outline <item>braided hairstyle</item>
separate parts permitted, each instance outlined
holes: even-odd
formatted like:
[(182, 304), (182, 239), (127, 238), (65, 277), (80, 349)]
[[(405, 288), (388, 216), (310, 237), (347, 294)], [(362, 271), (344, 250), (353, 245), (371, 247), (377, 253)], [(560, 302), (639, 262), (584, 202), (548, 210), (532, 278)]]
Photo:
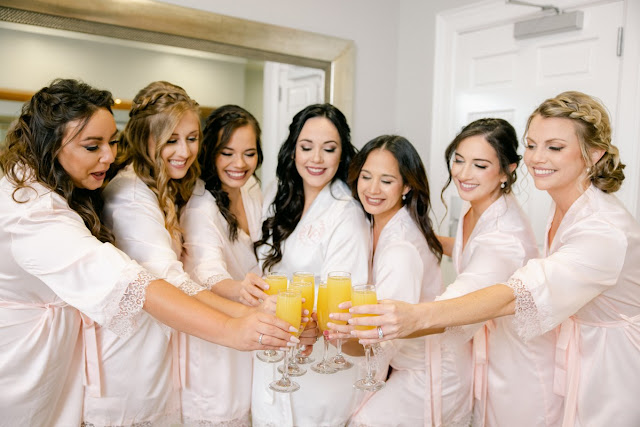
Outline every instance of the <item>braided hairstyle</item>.
[(257, 164), (256, 169), (262, 164), (263, 158), (261, 147), (261, 130), (258, 122), (253, 115), (243, 108), (236, 105), (225, 105), (214, 110), (207, 119), (203, 135), (202, 147), (198, 158), (202, 168), (201, 178), (205, 183), (205, 187), (213, 196), (220, 211), (227, 222), (229, 239), (233, 242), (237, 239), (239, 225), (237, 219), (230, 209), (230, 201), (228, 193), (223, 188), (216, 166), (216, 160), (222, 151), (227, 145), (236, 130), (245, 126), (251, 126), (256, 136)]
[[(349, 169), (348, 181), (353, 197), (361, 203), (358, 195), (357, 186), (361, 171), (370, 153), (375, 150), (385, 150), (392, 154), (398, 163), (398, 167), (402, 180), (402, 184), (408, 186), (410, 190), (402, 201), (402, 205), (408, 207), (409, 214), (420, 230), (426, 241), (431, 251), (440, 262), (442, 258), (443, 249), (441, 244), (434, 232), (431, 219), (429, 215), (431, 211), (429, 183), (424, 165), (414, 146), (405, 137), (394, 135), (382, 135), (370, 141), (355, 155)], [(365, 212), (366, 216), (371, 220), (371, 215)]]
[(299, 136), (307, 120), (317, 117), (323, 117), (329, 120), (336, 128), (340, 137), (341, 153), (340, 163), (331, 183), (340, 180), (346, 183), (349, 165), (356, 152), (355, 147), (351, 144), (350, 129), (343, 113), (333, 105), (327, 103), (309, 105), (295, 115), (289, 127), (289, 134), (279, 151), (276, 171), (277, 181), (277, 192), (272, 207), (273, 214), (264, 221), (262, 227), (262, 238), (253, 244), (256, 249), (262, 245), (267, 245), (271, 247), (266, 256), (263, 265), (263, 272), (267, 272), (282, 260), (282, 243), (292, 234), (301, 218), (305, 201), (302, 179), (297, 170), (295, 163), (295, 151)]
[[(198, 163), (194, 161), (184, 177), (178, 180), (171, 179), (161, 155), (163, 149), (183, 115), (187, 112), (199, 113), (198, 103), (189, 97), (183, 88), (165, 81), (156, 81), (143, 88), (133, 99), (132, 108), (129, 114), (130, 118), (121, 136), (121, 147), (116, 162), (118, 170), (131, 163), (136, 174), (157, 196), (159, 205), (165, 216), (165, 225), (175, 242), (181, 242), (182, 233), (179, 224), (179, 212), (189, 199), (201, 170)], [(149, 142), (155, 143), (155, 151), (153, 159), (149, 153)], [(199, 140), (201, 140), (201, 132), (199, 128)]]
[[(623, 170), (625, 166), (620, 160), (618, 148), (611, 143), (611, 127), (609, 117), (605, 107), (600, 101), (586, 94), (575, 91), (567, 91), (544, 101), (530, 116), (527, 122), (525, 133), (526, 135), (533, 117), (537, 115), (546, 118), (554, 117), (570, 119), (574, 125), (579, 139), (582, 156), (587, 167), (589, 180), (598, 188), (606, 193), (616, 192), (620, 187), (625, 177)], [(604, 154), (594, 165), (591, 158), (590, 154), (593, 149), (603, 150)]]
[(91, 233), (102, 242), (114, 242), (111, 231), (99, 221), (103, 202), (98, 191), (77, 188), (57, 159), (60, 152), (69, 123), (74, 122), (79, 123), (77, 133), (81, 132), (92, 117), (100, 108), (110, 111), (114, 99), (109, 91), (96, 89), (84, 83), (70, 79), (56, 79), (50, 85), (39, 90), (23, 105), (20, 116), (12, 125), (6, 137), (7, 145), (0, 155), (0, 164), (7, 178), (15, 187), (13, 198), (18, 204), (28, 201), (16, 199), (17, 191), (23, 188), (30, 188), (30, 182), (35, 181), (54, 191), (66, 200), (70, 208), (77, 212)]

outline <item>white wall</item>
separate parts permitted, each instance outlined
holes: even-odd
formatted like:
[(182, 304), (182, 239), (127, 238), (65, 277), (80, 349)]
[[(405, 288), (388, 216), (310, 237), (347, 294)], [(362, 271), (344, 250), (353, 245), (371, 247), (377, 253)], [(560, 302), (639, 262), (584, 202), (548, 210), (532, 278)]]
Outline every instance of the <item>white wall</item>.
[(383, 133), (395, 131), (396, 86), (397, 74), (396, 69), (398, 38), (398, 2), (383, 0), (326, 0), (322, 2), (291, 0), (219, 0), (208, 2), (196, 0), (161, 0), (164, 2), (265, 23), (325, 34), (355, 41), (356, 54), (354, 106), (354, 113), (351, 125), (352, 129), (353, 143), (360, 147), (370, 139)]

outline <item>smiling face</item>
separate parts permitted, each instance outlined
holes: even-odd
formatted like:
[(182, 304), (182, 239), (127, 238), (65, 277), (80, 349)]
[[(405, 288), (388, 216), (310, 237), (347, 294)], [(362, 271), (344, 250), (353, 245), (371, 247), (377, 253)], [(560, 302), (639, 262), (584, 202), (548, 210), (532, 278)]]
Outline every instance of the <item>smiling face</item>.
[(476, 211), (483, 212), (502, 194), (500, 186), (507, 178), (501, 169), (499, 160), (496, 152), (483, 135), (474, 135), (462, 140), (455, 151), (451, 167), (451, 175), (461, 198), (469, 202)]
[(82, 130), (78, 132), (83, 123), (79, 120), (68, 123), (62, 142), (62, 147), (58, 155), (57, 160), (70, 177), (72, 181), (77, 188), (92, 190), (100, 188), (105, 178), (106, 172), (114, 160), (117, 148), (115, 138), (117, 131), (113, 115), (107, 110), (101, 107), (90, 118)]
[(340, 137), (337, 129), (330, 120), (324, 117), (315, 117), (307, 120), (302, 128), (297, 140), (295, 150), (295, 166), (302, 179), (305, 195), (309, 192), (318, 192), (333, 179), (339, 167), (342, 149)]
[(400, 173), (397, 160), (389, 151), (382, 149), (375, 149), (369, 153), (358, 176), (357, 187), (357, 193), (365, 211), (374, 217), (374, 222), (384, 224), (402, 208), (402, 196), (409, 192), (409, 188), (403, 184), (403, 180)]
[(554, 200), (573, 203), (588, 186), (589, 181), (586, 172), (586, 165), (581, 151), (579, 138), (571, 119), (551, 117), (547, 118), (537, 115), (531, 119), (527, 133), (524, 160), (537, 188), (548, 192)]
[(242, 187), (253, 174), (257, 167), (258, 162), (257, 143), (257, 137), (254, 128), (250, 125), (245, 125), (235, 130), (226, 144), (216, 156), (215, 160), (215, 164), (218, 176), (222, 184), (222, 189), (228, 193), (233, 189), (238, 189)]
[[(180, 179), (184, 177), (197, 157), (199, 146), (199, 136), (200, 130), (199, 123), (199, 119), (196, 113), (192, 111), (186, 111), (182, 116), (173, 131), (169, 139), (162, 148), (160, 154), (166, 168), (168, 176), (172, 179)], [(149, 154), (152, 159), (155, 155), (155, 148), (156, 144), (151, 139), (149, 142)]]

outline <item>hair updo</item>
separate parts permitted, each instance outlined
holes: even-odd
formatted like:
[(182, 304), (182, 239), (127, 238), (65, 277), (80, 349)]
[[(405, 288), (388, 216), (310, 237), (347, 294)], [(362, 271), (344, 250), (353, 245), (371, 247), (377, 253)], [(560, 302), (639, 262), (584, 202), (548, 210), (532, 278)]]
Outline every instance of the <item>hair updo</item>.
[[(568, 91), (546, 100), (532, 113), (528, 120), (525, 135), (533, 118), (537, 115), (546, 118), (568, 118), (574, 123), (584, 161), (588, 169), (588, 177), (594, 186), (606, 193), (616, 192), (620, 187), (625, 177), (623, 171), (625, 165), (620, 161), (618, 148), (611, 143), (611, 128), (609, 116), (603, 104), (595, 98), (577, 91)], [(591, 159), (591, 150), (604, 150), (603, 156), (594, 164)]]

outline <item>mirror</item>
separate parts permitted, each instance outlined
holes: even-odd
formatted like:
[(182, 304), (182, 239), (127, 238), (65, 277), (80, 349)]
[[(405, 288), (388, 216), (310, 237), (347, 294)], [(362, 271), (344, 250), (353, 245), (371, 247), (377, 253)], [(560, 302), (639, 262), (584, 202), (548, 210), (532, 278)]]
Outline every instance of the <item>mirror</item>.
[[(58, 76), (76, 77), (96, 86), (109, 89), (123, 100), (115, 117), (121, 123), (126, 121), (127, 100), (148, 82), (161, 78), (182, 85), (203, 107), (205, 115), (215, 106), (230, 102), (242, 105), (254, 113), (262, 125), (265, 156), (262, 173), (268, 183), (274, 171), (277, 148), (283, 140), (282, 126), (289, 123), (292, 113), (268, 100), (283, 98), (282, 88), (278, 89), (278, 80), (284, 76), (297, 83), (285, 86), (284, 98), (290, 100), (290, 109), (297, 105), (306, 105), (305, 99), (318, 99), (332, 102), (350, 118), (352, 109), (354, 47), (351, 41), (145, 0), (90, 2), (78, 0), (1, 0), (0, 5), (0, 37), (3, 41), (3, 58), (15, 58), (29, 46), (40, 45), (40, 51), (25, 58), (11, 61), (20, 72), (13, 71), (13, 79), (6, 74), (0, 78), (0, 98), (11, 99), (18, 105), (28, 99), (31, 93)], [(68, 69), (36, 84), (28, 84), (30, 76), (55, 61), (59, 64), (61, 57)], [(99, 73), (85, 72), (87, 76), (72, 73), (79, 63), (84, 69), (109, 70), (102, 79), (92, 80)], [(320, 91), (319, 98), (308, 98), (309, 88), (296, 85), (300, 81), (311, 82)], [(11, 115), (0, 104), (0, 116), (7, 118)], [(165, 77), (168, 70), (183, 78)], [(214, 84), (214, 80), (227, 77), (223, 83)], [(62, 44), (55, 45), (55, 40), (62, 40)], [(273, 83), (275, 89), (266, 86)]]

